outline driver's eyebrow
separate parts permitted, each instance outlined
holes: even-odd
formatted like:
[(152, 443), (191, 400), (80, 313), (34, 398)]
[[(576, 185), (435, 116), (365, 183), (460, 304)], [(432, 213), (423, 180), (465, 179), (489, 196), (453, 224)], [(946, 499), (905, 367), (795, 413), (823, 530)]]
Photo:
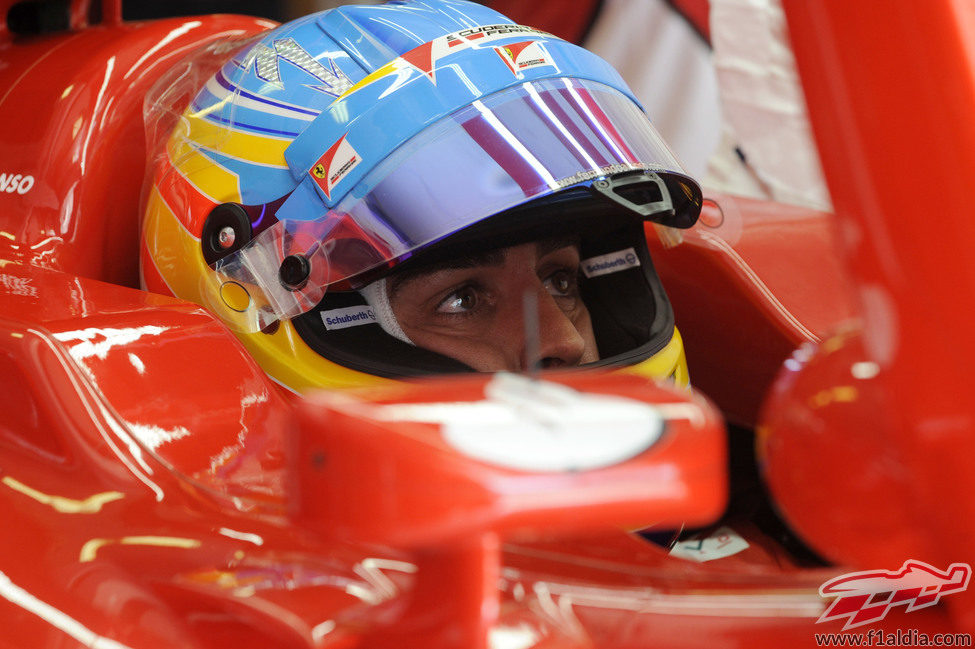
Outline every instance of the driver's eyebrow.
[(404, 284), (442, 271), (473, 268), (481, 266), (502, 266), (507, 253), (507, 249), (496, 249), (490, 251), (465, 255), (426, 265), (419, 268), (405, 270), (390, 277), (388, 284), (389, 288), (389, 297), (393, 298)]
[(567, 235), (562, 237), (554, 237), (536, 242), (536, 255), (540, 258), (554, 251), (569, 247), (578, 247), (580, 242), (580, 237), (577, 235)]

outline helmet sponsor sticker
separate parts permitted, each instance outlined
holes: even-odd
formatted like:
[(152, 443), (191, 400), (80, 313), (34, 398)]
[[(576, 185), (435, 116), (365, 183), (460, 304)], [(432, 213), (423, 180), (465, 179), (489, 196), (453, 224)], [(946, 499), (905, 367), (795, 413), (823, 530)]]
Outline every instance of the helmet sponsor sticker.
[(529, 34), (538, 36), (553, 37), (550, 33), (528, 26), (513, 24), (498, 24), (469, 28), (448, 34), (442, 37), (450, 48), (455, 47), (464, 43), (469, 44), (480, 39), (491, 41), (514, 35)]
[[(475, 48), (504, 39), (517, 36), (562, 40), (552, 34), (532, 27), (512, 24), (504, 24), (473, 27), (447, 34), (416, 47), (371, 73), (345, 92), (340, 98), (343, 98), (392, 74), (399, 74), (405, 65), (413, 68), (425, 76), (436, 85), (436, 71), (439, 61), (449, 55), (471, 48)], [(554, 64), (547, 58), (549, 66)], [(534, 41), (525, 41), (521, 44), (530, 43)], [(531, 56), (530, 50), (525, 56)]]
[(530, 69), (553, 64), (547, 52), (539, 41), (521, 41), (523, 42), (512, 43), (494, 48), (504, 62), (514, 74)]
[(344, 135), (321, 156), (309, 172), (316, 183), (324, 192), (326, 197), (330, 198), (333, 188), (361, 162), (361, 157), (346, 139)]
[(818, 591), (821, 597), (836, 597), (815, 623), (846, 618), (843, 630), (879, 621), (885, 618), (890, 609), (896, 606), (906, 605), (906, 612), (911, 612), (937, 604), (942, 596), (966, 591), (971, 577), (971, 566), (966, 563), (952, 563), (944, 572), (925, 562), (907, 559), (899, 570), (871, 570), (846, 573), (831, 579), (821, 585)]
[(25, 194), (36, 184), (33, 175), (17, 174), (0, 172), (0, 193), (10, 193)]
[(337, 330), (361, 325), (377, 323), (376, 315), (373, 309), (366, 305), (362, 305), (324, 311), (320, 312), (321, 318), (324, 325), (327, 330)]
[(670, 552), (669, 555), (701, 563), (724, 558), (734, 555), (748, 548), (749, 544), (745, 539), (728, 526), (722, 526), (707, 535), (702, 534), (677, 543)]
[(635, 250), (633, 247), (590, 258), (582, 261), (581, 266), (584, 274), (588, 278), (609, 274), (636, 267), (641, 265)]
[(529, 36), (555, 38), (552, 34), (530, 27), (510, 24), (474, 27), (462, 30), (445, 35), (417, 47), (402, 55), (401, 59), (416, 68), (436, 84), (435, 70), (440, 59), (450, 54), (483, 44), (514, 36)]

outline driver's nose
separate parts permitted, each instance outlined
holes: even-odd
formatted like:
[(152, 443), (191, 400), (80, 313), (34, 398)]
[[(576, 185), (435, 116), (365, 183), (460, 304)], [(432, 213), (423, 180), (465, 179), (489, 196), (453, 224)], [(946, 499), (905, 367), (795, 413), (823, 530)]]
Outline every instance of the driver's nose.
[[(541, 287), (537, 294), (538, 338), (537, 359), (540, 367), (547, 368), (569, 367), (579, 365), (585, 352), (585, 340), (573, 323), (545, 288)], [(527, 344), (523, 354), (523, 367), (528, 368), (533, 360), (527, 357), (532, 353)]]

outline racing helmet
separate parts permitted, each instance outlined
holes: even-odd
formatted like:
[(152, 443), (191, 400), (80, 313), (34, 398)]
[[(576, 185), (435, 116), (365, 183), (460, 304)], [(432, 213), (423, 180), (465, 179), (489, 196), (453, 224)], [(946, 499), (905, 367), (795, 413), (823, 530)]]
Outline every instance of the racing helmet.
[(683, 348), (671, 308), (647, 251), (646, 233), (693, 226), (701, 207), (701, 189), (683, 171), (617, 72), (597, 55), (540, 30), (517, 24), (487, 7), (462, 0), (392, 0), (382, 5), (342, 7), (303, 17), (246, 42), (229, 41), (196, 54), (171, 70), (146, 99), (146, 124), (152, 155), (145, 199), (141, 263), (143, 287), (203, 304), (229, 326), (271, 377), (293, 390), (373, 384), (392, 378), (470, 370), (458, 361), (403, 342), (380, 324), (363, 288), (397, 270), (469, 251), (507, 246), (564, 231), (577, 234), (583, 260), (580, 290), (591, 315), (600, 361), (591, 363), (688, 383)]

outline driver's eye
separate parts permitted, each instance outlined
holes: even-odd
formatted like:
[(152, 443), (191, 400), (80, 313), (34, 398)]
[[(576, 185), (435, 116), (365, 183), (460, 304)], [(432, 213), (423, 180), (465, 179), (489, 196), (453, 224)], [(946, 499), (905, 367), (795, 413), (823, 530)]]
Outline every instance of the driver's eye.
[(476, 290), (471, 286), (465, 286), (451, 294), (438, 305), (437, 311), (441, 313), (453, 314), (469, 312), (478, 304), (478, 299)]
[(561, 297), (567, 297), (574, 294), (576, 285), (575, 275), (566, 270), (561, 270), (554, 273), (548, 277), (545, 283), (551, 295)]

